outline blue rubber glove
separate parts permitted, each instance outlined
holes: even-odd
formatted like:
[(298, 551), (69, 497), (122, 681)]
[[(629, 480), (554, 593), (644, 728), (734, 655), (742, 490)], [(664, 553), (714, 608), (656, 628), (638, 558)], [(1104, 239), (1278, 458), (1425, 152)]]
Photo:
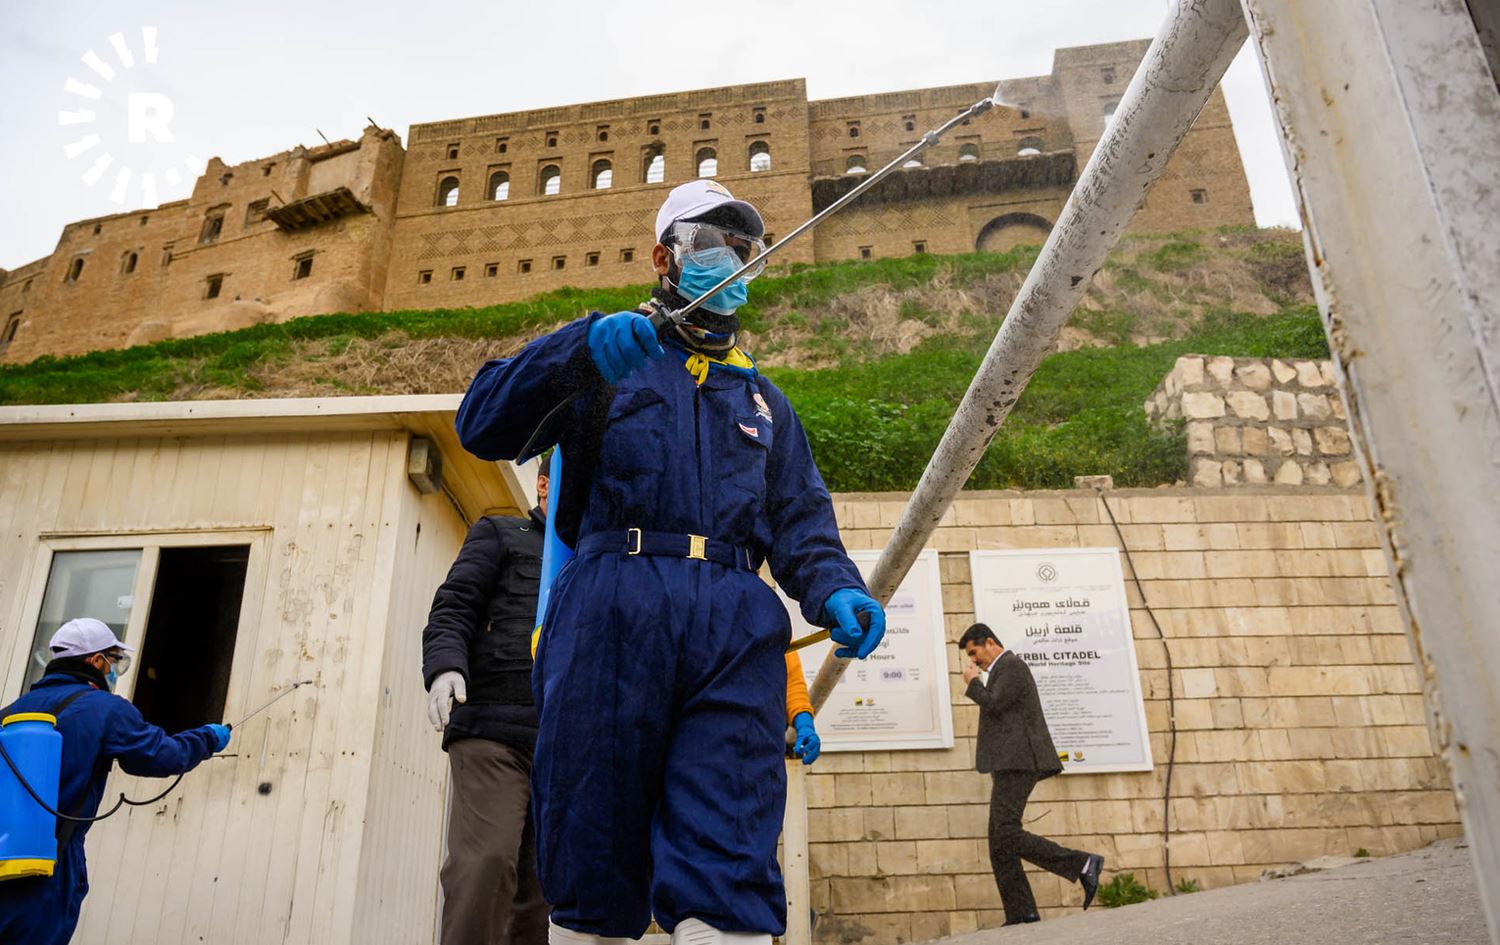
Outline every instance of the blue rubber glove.
[(231, 730), (230, 726), (216, 723), (211, 723), (206, 726), (211, 732), (215, 739), (214, 749), (215, 753), (223, 751), (229, 745), (231, 737)]
[(647, 317), (636, 312), (619, 312), (599, 318), (589, 327), (588, 344), (593, 361), (607, 384), (614, 384), (640, 369), (648, 359), (661, 356), (663, 352), (654, 328)]
[(802, 760), (804, 765), (810, 765), (820, 756), (821, 746), (821, 740), (815, 729), (814, 718), (812, 714), (804, 711), (798, 714), (793, 721), (793, 726), (797, 734), (793, 744), (793, 754)]
[[(833, 654), (838, 657), (864, 659), (878, 646), (885, 632), (885, 615), (882, 607), (864, 592), (853, 588), (845, 588), (833, 592), (825, 603), (825, 623), (829, 625), (831, 639), (842, 646)], [(862, 627), (859, 617), (867, 614), (868, 628)]]

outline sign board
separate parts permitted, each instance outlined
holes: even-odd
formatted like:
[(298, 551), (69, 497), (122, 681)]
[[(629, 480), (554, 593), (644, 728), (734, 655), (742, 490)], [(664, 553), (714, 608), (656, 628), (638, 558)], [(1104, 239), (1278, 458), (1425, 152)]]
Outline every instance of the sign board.
[(1004, 646), (1026, 659), (1035, 679), (1048, 726), (1059, 755), (1066, 753), (1065, 773), (1149, 771), (1153, 765), (1141, 687), (1118, 548), (972, 551), (970, 557), (976, 619), (990, 626)]
[[(851, 662), (816, 719), (824, 751), (843, 751), (947, 748), (953, 745), (952, 707), (945, 639), (938, 558), (936, 551), (924, 549), (886, 607), (887, 630), (880, 646), (866, 660)], [(809, 689), (832, 643), (824, 642), (799, 651)], [(816, 631), (800, 615), (797, 605), (782, 595), (792, 621), (794, 639)], [(854, 551), (849, 556), (867, 577), (880, 554), (874, 551)]]

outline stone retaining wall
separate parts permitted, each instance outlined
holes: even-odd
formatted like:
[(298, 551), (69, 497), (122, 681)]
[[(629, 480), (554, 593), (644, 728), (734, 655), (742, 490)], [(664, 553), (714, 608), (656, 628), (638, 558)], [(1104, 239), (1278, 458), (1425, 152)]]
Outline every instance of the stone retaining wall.
[(1271, 484), (1353, 487), (1361, 480), (1332, 363), (1325, 361), (1189, 356), (1181, 357), (1144, 406), (1151, 421), (1185, 420), (1191, 485), (1205, 487)]
[[(1025, 815), (1030, 828), (1067, 845), (1100, 852), (1107, 858), (1106, 877), (1122, 870), (1163, 892), (1162, 797), (1166, 772), (1169, 682), (1164, 646), (1142, 604), (1149, 602), (1170, 647), (1179, 736), (1171, 799), (1173, 876), (1211, 887), (1258, 880), (1262, 871), (1322, 856), (1403, 852), (1461, 832), (1449, 780), (1429, 738), (1421, 687), (1364, 494), (1348, 489), (1263, 486), (1237, 490), (1176, 488), (1111, 492), (1109, 500), (1141, 577), (1145, 601), (1126, 578), (1155, 771), (1061, 776), (1039, 784)], [(1094, 492), (962, 492), (928, 544), (939, 551), (955, 735), (953, 749), (924, 751), (825, 752), (811, 770), (808, 784), (815, 937), (819, 945), (894, 945), (998, 926), (1004, 921), (986, 850), (989, 779), (973, 771), (978, 709), (963, 694), (956, 639), (975, 617), (968, 550), (994, 548), (1119, 546), (1115, 531)], [(843, 538), (851, 548), (882, 548), (908, 497), (902, 493), (834, 496)], [(1079, 887), (1034, 870), (1028, 872), (1044, 918), (1078, 910)], [(1312, 365), (1297, 393), (1328, 395), (1329, 381)]]

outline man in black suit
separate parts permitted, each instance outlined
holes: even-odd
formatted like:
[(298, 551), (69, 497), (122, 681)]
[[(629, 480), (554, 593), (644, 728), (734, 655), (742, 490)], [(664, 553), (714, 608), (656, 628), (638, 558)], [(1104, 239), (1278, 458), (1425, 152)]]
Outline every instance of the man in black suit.
[(1029, 666), (1016, 654), (1005, 650), (987, 624), (976, 623), (965, 631), (958, 643), (969, 659), (962, 667), (967, 697), (980, 706), (975, 769), (992, 775), (993, 783), (989, 827), (989, 853), (1008, 926), (1040, 920), (1033, 895), (1020, 860), (1024, 859), (1084, 888), (1084, 910), (1091, 904), (1098, 887), (1103, 857), (1070, 849), (1022, 829), (1022, 814), (1035, 783), (1062, 772), (1062, 765), (1048, 731), (1038, 693)]

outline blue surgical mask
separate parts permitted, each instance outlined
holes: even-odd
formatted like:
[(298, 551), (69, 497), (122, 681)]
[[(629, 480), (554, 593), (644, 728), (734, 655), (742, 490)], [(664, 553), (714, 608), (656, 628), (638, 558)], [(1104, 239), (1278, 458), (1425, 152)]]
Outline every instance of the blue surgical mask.
[(108, 686), (111, 691), (115, 689), (118, 678), (117, 674), (112, 665), (105, 677)]
[[(690, 301), (698, 297), (741, 268), (739, 257), (730, 248), (699, 250), (687, 257), (683, 262), (677, 288), (679, 294)], [(737, 279), (704, 302), (703, 307), (722, 315), (730, 315), (748, 300), (747, 286), (743, 279)]]

